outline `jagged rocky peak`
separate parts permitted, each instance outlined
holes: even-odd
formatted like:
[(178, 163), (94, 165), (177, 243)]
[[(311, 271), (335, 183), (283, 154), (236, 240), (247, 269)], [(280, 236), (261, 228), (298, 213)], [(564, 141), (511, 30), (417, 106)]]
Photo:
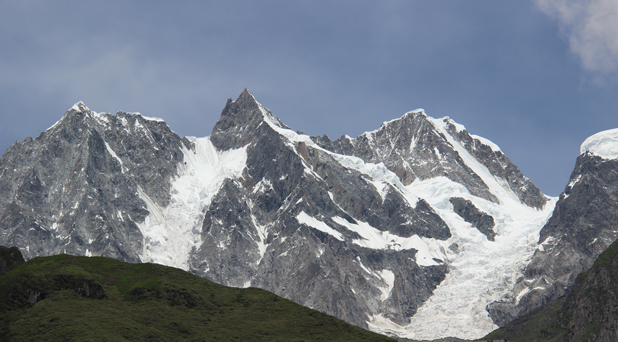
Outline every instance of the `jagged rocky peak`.
[(76, 132), (73, 133), (81, 132), (80, 127), (85, 125), (88, 120), (92, 115), (97, 113), (91, 111), (85, 104), (83, 101), (79, 101), (64, 113), (63, 117), (48, 129), (46, 131), (42, 132), (39, 138), (41, 138), (48, 134), (52, 134), (60, 130), (65, 130), (69, 127), (66, 126), (71, 126), (71, 128), (76, 128)]
[[(210, 138), (213, 144), (220, 150), (225, 150), (239, 148), (249, 143), (253, 139), (256, 134), (264, 134), (259, 129), (263, 124), (267, 122), (283, 128), (290, 129), (285, 124), (257, 101), (253, 95), (245, 88), (235, 101), (228, 99), (220, 118), (213, 128), (212, 133)], [(265, 125), (264, 128), (269, 125)]]
[[(415, 181), (439, 177), (445, 177), (454, 182), (464, 185), (472, 195), (498, 204), (500, 195), (496, 192), (504, 192), (500, 188), (511, 191), (526, 205), (540, 209), (547, 203), (547, 197), (527, 178), (519, 170), (500, 150), (498, 146), (486, 139), (469, 134), (463, 125), (458, 124), (448, 117), (437, 119), (428, 116), (422, 108), (407, 113), (400, 118), (386, 122), (377, 130), (364, 133), (355, 138), (344, 136), (333, 142), (326, 136), (311, 138), (318, 144), (324, 148), (337, 153), (359, 157), (366, 162), (377, 163), (382, 162), (399, 177), (403, 184), (408, 185)], [(482, 178), (483, 169), (489, 170), (493, 179)]]
[(50, 127), (47, 131), (52, 131), (59, 126), (63, 126), (60, 124), (69, 125), (76, 125), (80, 126), (89, 123), (96, 123), (97, 120), (91, 122), (90, 119), (94, 119), (111, 114), (105, 113), (98, 113), (90, 109), (83, 101), (79, 101), (66, 111), (61, 119), (57, 123)]
[[(345, 135), (333, 142), (326, 135), (312, 138), (317, 144), (326, 149), (340, 154), (357, 156), (366, 162), (377, 163), (382, 162), (401, 179), (403, 184), (408, 185), (418, 178), (423, 179), (432, 177), (428, 174), (434, 171), (434, 176), (438, 176), (433, 168), (426, 170), (415, 169), (414, 161), (410, 161), (412, 152), (418, 144), (428, 140), (435, 141), (438, 137), (431, 133), (434, 129), (423, 110), (419, 109), (407, 113), (400, 118), (383, 123), (380, 128), (374, 131), (366, 132), (354, 138)], [(433, 148), (428, 158), (436, 160)], [(418, 160), (425, 156), (418, 156)]]

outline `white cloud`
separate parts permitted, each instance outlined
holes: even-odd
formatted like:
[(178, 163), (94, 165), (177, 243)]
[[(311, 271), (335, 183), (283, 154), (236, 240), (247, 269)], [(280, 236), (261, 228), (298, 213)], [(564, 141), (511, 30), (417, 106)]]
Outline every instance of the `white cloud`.
[(618, 0), (535, 0), (540, 10), (557, 19), (563, 32), (567, 35), (571, 51), (579, 57), (584, 68), (589, 71), (600, 74), (605, 73), (613, 73), (618, 71)]

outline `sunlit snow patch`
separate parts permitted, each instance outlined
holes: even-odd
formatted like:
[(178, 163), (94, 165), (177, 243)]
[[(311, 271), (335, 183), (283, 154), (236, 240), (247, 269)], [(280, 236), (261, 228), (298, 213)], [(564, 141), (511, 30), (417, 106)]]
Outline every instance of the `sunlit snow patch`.
[(311, 227), (321, 231), (330, 235), (341, 241), (345, 240), (342, 235), (342, 234), (332, 228), (322, 221), (318, 220), (315, 218), (310, 216), (304, 212), (300, 212), (296, 218), (299, 223), (304, 224)]
[(446, 241), (428, 238), (422, 238), (417, 235), (405, 238), (391, 233), (387, 231), (380, 231), (367, 223), (360, 221), (356, 224), (351, 223), (340, 217), (336, 216), (332, 218), (335, 222), (360, 235), (362, 239), (353, 240), (353, 243), (372, 249), (390, 249), (399, 250), (414, 249), (418, 251), (416, 255), (416, 263), (420, 266), (431, 266), (440, 264), (436, 260), (444, 261), (446, 257), (444, 250)]
[(379, 273), (381, 277), (385, 282), (386, 283), (386, 287), (378, 287), (381, 291), (382, 292), (381, 296), (381, 300), (383, 301), (387, 299), (389, 297), (394, 285), (395, 276), (393, 272), (389, 270), (383, 270), (379, 272)]
[(140, 116), (146, 120), (151, 121), (161, 122), (165, 122), (165, 120), (161, 118), (155, 117), (150, 117), (139, 114), (141, 113), (136, 113), (134, 114), (136, 114), (142, 115)]

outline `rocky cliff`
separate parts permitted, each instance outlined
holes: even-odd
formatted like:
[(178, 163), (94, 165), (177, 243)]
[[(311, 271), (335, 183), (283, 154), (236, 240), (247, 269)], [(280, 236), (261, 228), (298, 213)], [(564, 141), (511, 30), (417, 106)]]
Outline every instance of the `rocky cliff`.
[(17, 247), (11, 247), (9, 248), (4, 246), (0, 246), (0, 274), (7, 272), (15, 268), (25, 262), (25, 261), (21, 253)]

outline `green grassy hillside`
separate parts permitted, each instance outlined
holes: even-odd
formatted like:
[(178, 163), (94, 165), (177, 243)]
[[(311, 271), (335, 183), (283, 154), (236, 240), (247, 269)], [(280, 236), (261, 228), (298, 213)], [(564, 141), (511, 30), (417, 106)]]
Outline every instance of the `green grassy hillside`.
[(364, 330), (322, 313), (304, 307), (266, 291), (254, 288), (240, 289), (225, 287), (178, 269), (154, 264), (130, 264), (103, 257), (80, 257), (65, 255), (35, 258), (0, 276), (0, 341), (299, 341), (394, 341), (386, 337)]

